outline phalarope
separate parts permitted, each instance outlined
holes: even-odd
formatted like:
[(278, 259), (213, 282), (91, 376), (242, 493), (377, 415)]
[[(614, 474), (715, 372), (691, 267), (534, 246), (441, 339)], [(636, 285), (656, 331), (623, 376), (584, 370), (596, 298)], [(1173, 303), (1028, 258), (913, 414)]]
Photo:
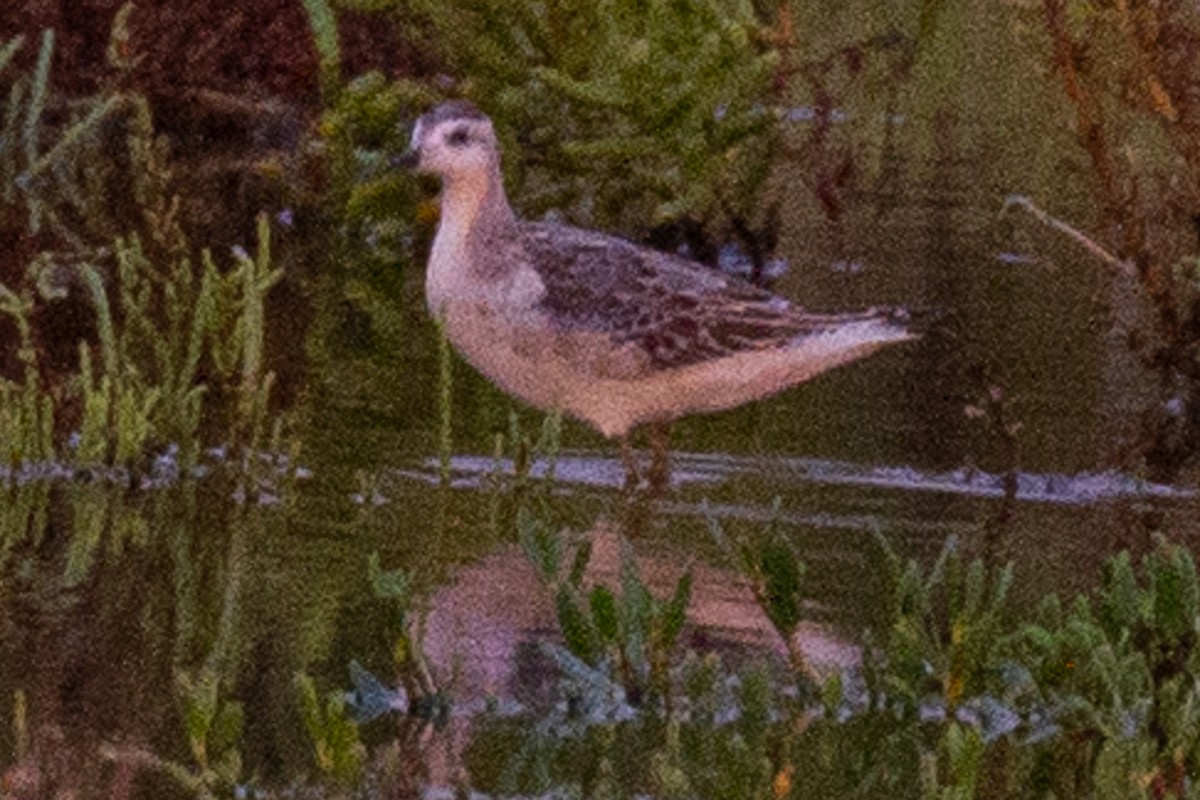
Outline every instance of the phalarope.
[(666, 464), (661, 425), (685, 415), (724, 410), (777, 392), (912, 336), (903, 313), (889, 308), (837, 314), (810, 314), (777, 296), (684, 258), (642, 247), (615, 236), (554, 223), (521, 221), (512, 212), (503, 185), (497, 140), (490, 118), (466, 101), (448, 101), (417, 119), (410, 149), (401, 162), (419, 172), (439, 175), (442, 185), (440, 220), (428, 262), (426, 282), (427, 305), (451, 342), (471, 364), (507, 392), (536, 407), (558, 410), (587, 422), (608, 438), (620, 438), (632, 482), (638, 480), (627, 440), (632, 429), (650, 424), (657, 449), (651, 482), (666, 483)]

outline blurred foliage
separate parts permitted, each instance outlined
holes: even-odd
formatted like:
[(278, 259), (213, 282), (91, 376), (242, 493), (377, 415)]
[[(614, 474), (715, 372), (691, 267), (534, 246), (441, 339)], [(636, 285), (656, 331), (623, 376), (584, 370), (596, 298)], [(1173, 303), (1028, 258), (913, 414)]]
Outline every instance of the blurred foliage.
[(10, 465), (28, 461), (40, 461), (49, 458), (54, 451), (54, 404), (52, 398), (42, 391), (36, 350), (34, 345), (31, 321), (33, 302), (29, 296), (19, 296), (0, 283), (0, 315), (8, 316), (17, 329), (17, 336), (14, 342), (23, 373), (19, 380), (13, 381), (0, 377), (0, 456)]
[[(756, 600), (787, 649), (793, 670), (799, 675), (816, 679), (798, 646), (797, 633), (802, 617), (805, 566), (800, 559), (793, 543), (786, 538), (781, 528), (771, 523), (761, 536), (751, 540), (746, 538), (730, 539), (715, 516), (709, 515), (708, 520), (710, 533), (750, 585)], [(773, 512), (777, 517), (780, 505), (777, 498)]]
[(420, 583), (413, 571), (382, 569), (377, 552), (369, 557), (369, 574), (374, 598), (387, 609), (387, 628), (391, 641), (392, 665), (400, 685), (399, 690), (392, 690), (356, 663), (350, 665), (352, 678), (355, 684), (351, 711), (357, 721), (371, 719), (390, 711), (408, 712), (420, 722), (443, 721), (448, 709), (448, 700), (434, 678), (423, 648), (425, 613), (418, 601), (418, 595), (432, 591), (427, 574)]
[(453, 353), (449, 339), (443, 326), (438, 324), (438, 398), (439, 420), (438, 452), (439, 458), (439, 476), (443, 486), (449, 486), (451, 479), (451, 462), (453, 451)]
[(221, 696), (221, 681), (211, 670), (202, 670), (195, 678), (183, 670), (177, 674), (178, 692), (183, 706), (185, 727), (190, 748), (201, 781), (219, 792), (227, 792), (235, 786), (241, 776), (241, 762), (240, 747), (244, 721), (242, 705)]
[[(0, 227), (7, 241), (17, 243), (26, 234), (48, 238), (77, 253), (119, 232), (114, 229), (114, 213), (123, 209), (120, 203), (112, 203), (107, 194), (119, 180), (109, 161), (79, 157), (100, 152), (106, 139), (119, 137), (122, 124), (136, 126), (148, 119), (148, 110), (141, 98), (118, 91), (105, 92), (75, 107), (65, 124), (50, 125), (51, 110), (58, 111), (50, 92), (50, 72), (55, 44), (54, 31), (43, 32), (36, 65), (31, 74), (14, 74), (13, 58), (26, 44), (22, 36), (0, 44), (0, 87), (3, 91), (3, 129), (0, 135)], [(134, 194), (144, 193), (147, 179), (135, 172), (131, 176), (135, 182)], [(142, 146), (132, 143), (124, 155), (135, 158)]]
[(616, 0), (599, 4), (560, 0), (543, 5), (464, 0), (453, 3), (415, 3), (410, 12), (435, 32), (450, 73), (463, 77), (463, 90), (496, 119), (517, 206), (535, 217), (552, 209), (579, 223), (641, 237), (658, 225), (689, 220), (700, 225), (712, 242), (730, 238), (734, 219), (752, 226), (766, 224), (763, 194), (774, 156), (780, 114), (775, 93), (780, 44), (772, 29), (778, 9), (760, 10), (744, 0), (705, 0), (683, 3), (667, 0)]
[[(496, 431), (493, 437), (492, 467), (490, 477), (493, 501), (501, 497), (500, 490), (505, 487), (505, 472), (511, 472), (511, 491), (518, 502), (517, 511), (529, 493), (533, 493), (544, 502), (547, 492), (553, 489), (558, 457), (561, 446), (562, 418), (561, 412), (549, 412), (540, 416), (540, 426), (536, 440), (523, 426), (517, 410), (510, 406), (507, 416), (507, 432)], [(542, 469), (535, 474), (535, 469), (539, 464)]]
[(332, 7), (324, 0), (301, 0), (309, 21), (310, 29), (319, 58), (320, 75), (322, 92), (326, 100), (340, 88), (341, 53), (335, 16)]
[[(397, 268), (408, 261), (413, 247), (413, 221), (417, 214), (417, 187), (410, 174), (392, 167), (390, 159), (406, 150), (409, 135), (396, 124), (399, 119), (413, 118), (434, 99), (433, 93), (413, 81), (390, 81), (377, 71), (351, 79), (336, 93), (334, 102), (323, 111), (319, 126), (319, 139), (328, 173), (323, 195), (327, 214), (334, 223), (328, 230), (329, 249), (339, 255), (330, 261), (324, 278), (329, 287), (318, 296), (329, 299), (318, 318), (320, 327), (309, 340), (316, 360), (327, 363), (349, 357), (343, 350), (350, 347), (404, 352), (414, 341), (404, 299), (416, 300), (412, 272)], [(370, 336), (363, 334), (366, 320), (370, 325)]]
[[(215, 477), (203, 491), (190, 481), (136, 493), (101, 480), (72, 482), (62, 487), (41, 481), (4, 487), (0, 534), (0, 597), (11, 603), (13, 590), (37, 587), (30, 601), (41, 613), (71, 616), (68, 636), (91, 636), (88, 651), (8, 678), (24, 689), (12, 724), (21, 728), (15, 750), (0, 736), (0, 774), (6, 788), (12, 778), (54, 794), (87, 786), (97, 769), (152, 776), (190, 797), (230, 797), (248, 778), (242, 762), (247, 746), (248, 709), (260, 708), (239, 674), (248, 650), (268, 629), (247, 621), (255, 612), (242, 606), (242, 596), (272, 591), (247, 568), (247, 541), (262, 541), (268, 526), (277, 530), (282, 516), (275, 510), (229, 503), (232, 480)], [(101, 709), (103, 727), (65, 741), (59, 732), (59, 712), (45, 703), (44, 688), (84, 665), (103, 673), (115, 685), (95, 694), (94, 686), (80, 690)], [(125, 735), (131, 719), (146, 720), (167, 736), (153, 742)], [(314, 592), (294, 621), (298, 625), (321, 611)], [(20, 522), (40, 502), (42, 528)], [(134, 586), (127, 579), (131, 570), (144, 573)], [(282, 629), (273, 624), (268, 635), (274, 642)], [(102, 602), (96, 602), (96, 586), (106, 586)]]

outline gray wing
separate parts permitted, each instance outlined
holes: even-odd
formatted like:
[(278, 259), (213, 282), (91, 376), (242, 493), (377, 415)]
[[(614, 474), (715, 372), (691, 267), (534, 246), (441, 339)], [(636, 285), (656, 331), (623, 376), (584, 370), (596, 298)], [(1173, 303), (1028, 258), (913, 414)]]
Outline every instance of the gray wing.
[(608, 334), (617, 344), (636, 343), (657, 367), (680, 367), (748, 351), (781, 347), (807, 335), (816, 335), (856, 320), (887, 319), (892, 312), (872, 310), (856, 314), (827, 315), (807, 313), (771, 293), (682, 258), (640, 247), (616, 237), (549, 223), (523, 223), (521, 237), (528, 258), (541, 277), (546, 290), (539, 306), (563, 329)]

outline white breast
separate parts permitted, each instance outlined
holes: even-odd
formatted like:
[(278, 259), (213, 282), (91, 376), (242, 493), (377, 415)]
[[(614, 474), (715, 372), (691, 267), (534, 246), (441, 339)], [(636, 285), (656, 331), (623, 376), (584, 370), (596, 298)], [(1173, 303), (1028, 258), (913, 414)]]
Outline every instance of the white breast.
[(453, 218), (444, 218), (439, 227), (432, 246), (426, 273), (426, 300), (431, 313), (436, 319), (443, 320), (444, 308), (447, 302), (456, 297), (462, 298), (469, 294), (471, 288), (467, 279), (467, 240), (463, 226), (453, 224)]

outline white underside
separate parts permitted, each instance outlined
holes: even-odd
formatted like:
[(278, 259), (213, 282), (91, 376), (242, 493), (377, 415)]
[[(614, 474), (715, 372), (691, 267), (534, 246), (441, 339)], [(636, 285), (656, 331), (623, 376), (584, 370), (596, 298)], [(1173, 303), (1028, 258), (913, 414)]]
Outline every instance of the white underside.
[(607, 437), (625, 436), (634, 426), (653, 421), (665, 421), (690, 414), (719, 411), (779, 392), (830, 369), (871, 354), (885, 345), (913, 338), (903, 330), (876, 319), (849, 323), (829, 333), (805, 337), (788, 347), (749, 352), (681, 368), (665, 369), (653, 367), (636, 347), (613, 348), (609, 337), (599, 334), (552, 334), (547, 320), (530, 318), (520, 325), (479, 311), (480, 304), (452, 303), (445, 307), (443, 317), (450, 340), (478, 370), (505, 390), (537, 408), (560, 410), (589, 423)]

